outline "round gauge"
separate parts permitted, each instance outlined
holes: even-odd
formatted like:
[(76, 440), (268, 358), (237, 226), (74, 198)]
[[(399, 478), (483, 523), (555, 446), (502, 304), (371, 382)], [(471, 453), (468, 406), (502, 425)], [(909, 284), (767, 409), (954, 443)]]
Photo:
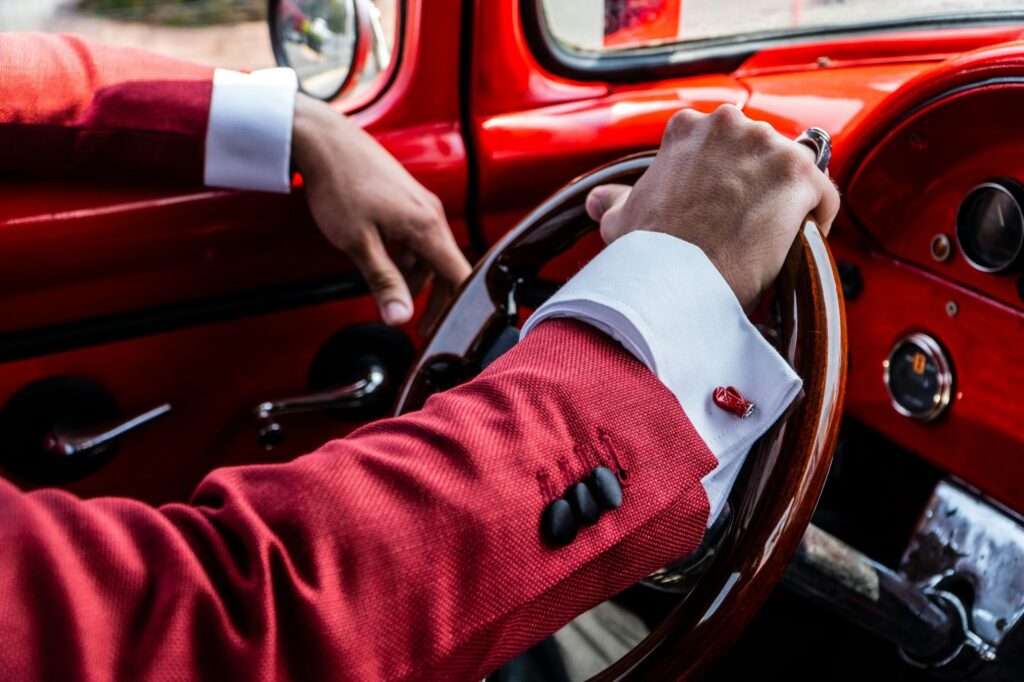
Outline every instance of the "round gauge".
[(883, 377), (894, 408), (902, 415), (921, 421), (931, 421), (943, 413), (950, 404), (953, 380), (951, 364), (945, 352), (935, 339), (925, 334), (916, 333), (899, 340), (883, 363)]
[(1024, 193), (1021, 187), (1013, 181), (1001, 180), (981, 184), (971, 190), (962, 202), (957, 214), (957, 239), (964, 256), (973, 267), (985, 272), (1004, 272), (1018, 263), (1024, 244), (1024, 213), (1021, 208), (1020, 198)]

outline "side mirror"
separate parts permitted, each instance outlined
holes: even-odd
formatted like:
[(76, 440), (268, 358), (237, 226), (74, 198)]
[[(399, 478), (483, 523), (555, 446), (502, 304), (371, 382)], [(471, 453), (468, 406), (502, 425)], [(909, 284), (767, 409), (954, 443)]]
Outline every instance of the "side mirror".
[(369, 0), (269, 0), (267, 15), (272, 46), (278, 65), (290, 67), (296, 71), (301, 88), (305, 93), (323, 100), (331, 100), (349, 93), (357, 87), (366, 74), (367, 61), (372, 53), (378, 72), (385, 70), (391, 58), (390, 51), (384, 39), (379, 9)]

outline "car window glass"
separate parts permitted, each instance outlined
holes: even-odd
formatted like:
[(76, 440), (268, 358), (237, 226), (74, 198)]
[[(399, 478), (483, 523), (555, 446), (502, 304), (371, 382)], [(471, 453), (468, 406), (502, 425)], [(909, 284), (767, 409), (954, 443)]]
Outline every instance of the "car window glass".
[(972, 14), (1024, 8), (1024, 0), (846, 0), (542, 0), (543, 19), (554, 38), (565, 47), (581, 51), (609, 51), (658, 45), (791, 31), (803, 29), (847, 27), (889, 21)]

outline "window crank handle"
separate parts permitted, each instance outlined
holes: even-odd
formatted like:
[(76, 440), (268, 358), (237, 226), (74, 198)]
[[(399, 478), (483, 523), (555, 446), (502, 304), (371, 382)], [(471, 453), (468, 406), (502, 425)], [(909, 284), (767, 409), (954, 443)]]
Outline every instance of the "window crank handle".
[(347, 385), (303, 395), (277, 400), (261, 402), (252, 410), (259, 422), (258, 443), (268, 451), (280, 444), (284, 436), (284, 429), (278, 421), (279, 416), (316, 412), (326, 412), (364, 407), (380, 399), (389, 383), (387, 370), (379, 362), (371, 362), (367, 368), (364, 376)]
[(112, 424), (108, 424), (94, 430), (67, 430), (56, 428), (44, 437), (44, 447), (48, 452), (62, 457), (83, 458), (95, 456), (106, 450), (126, 434), (137, 429), (169, 413), (172, 408), (171, 403), (165, 403), (128, 419)]

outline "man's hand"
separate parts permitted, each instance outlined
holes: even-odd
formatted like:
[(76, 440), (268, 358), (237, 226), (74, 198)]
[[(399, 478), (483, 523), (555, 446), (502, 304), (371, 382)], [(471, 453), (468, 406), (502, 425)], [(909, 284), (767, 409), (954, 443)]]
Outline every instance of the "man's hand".
[(750, 121), (735, 106), (725, 105), (709, 115), (683, 109), (669, 120), (658, 155), (633, 189), (618, 184), (596, 187), (587, 198), (587, 212), (600, 223), (601, 235), (608, 244), (634, 229), (668, 232), (701, 248), (722, 274), (745, 309), (751, 307), (776, 277), (804, 219), (810, 213), (826, 235), (839, 208), (839, 193), (825, 175), (814, 166), (814, 152), (777, 133), (768, 123)]
[[(460, 251), (449, 228), (440, 200), (416, 181), (403, 167), (366, 132), (324, 103), (300, 94), (296, 100), (292, 147), (294, 158), (304, 177), (308, 202), (315, 221), (329, 241), (350, 256), (365, 277), (387, 324), (395, 325), (405, 323), (411, 318), (413, 310), (410, 288), (417, 289), (424, 284), (428, 268), (441, 278), (440, 289), (451, 291), (471, 273), (470, 265)], [(400, 244), (398, 268), (385, 249), (386, 241)]]

